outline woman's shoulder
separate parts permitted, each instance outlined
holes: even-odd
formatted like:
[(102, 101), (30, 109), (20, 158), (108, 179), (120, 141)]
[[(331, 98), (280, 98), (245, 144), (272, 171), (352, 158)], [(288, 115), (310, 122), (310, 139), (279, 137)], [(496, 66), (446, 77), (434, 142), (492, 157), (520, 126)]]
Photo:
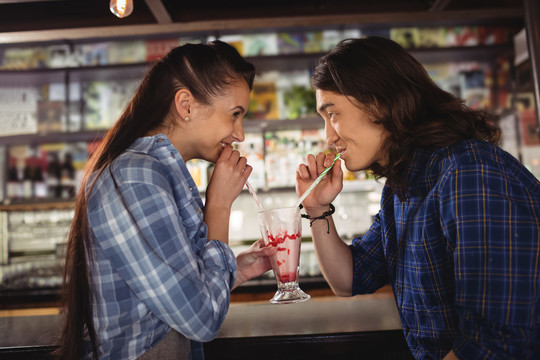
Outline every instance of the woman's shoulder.
[(110, 165), (110, 171), (118, 185), (129, 183), (155, 183), (165, 180), (168, 172), (167, 166), (158, 159), (148, 154), (138, 152), (126, 151), (116, 158)]
[[(156, 159), (148, 155), (137, 153), (125, 152), (112, 161), (110, 165), (101, 170), (93, 176), (88, 184), (87, 191), (91, 189), (90, 193), (88, 193), (89, 206), (93, 208), (104, 201), (114, 201), (118, 195), (118, 191), (123, 188), (139, 186), (150, 187), (157, 189), (161, 188), (165, 191), (169, 191), (170, 185), (168, 182), (166, 168)], [(91, 181), (94, 177), (95, 181)]]

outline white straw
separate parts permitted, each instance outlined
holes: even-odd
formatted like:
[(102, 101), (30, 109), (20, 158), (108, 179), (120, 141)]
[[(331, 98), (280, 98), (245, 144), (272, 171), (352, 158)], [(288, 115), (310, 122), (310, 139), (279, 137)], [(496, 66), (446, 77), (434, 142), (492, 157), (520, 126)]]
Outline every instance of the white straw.
[(248, 190), (253, 197), (260, 210), (260, 211), (264, 211), (264, 209), (262, 205), (257, 196), (255, 191), (247, 180), (245, 184)]
[(295, 204), (294, 207), (299, 207), (303, 201), (315, 187), (328, 172), (333, 166), (338, 159), (340, 158), (341, 154), (342, 153), (338, 153), (335, 157), (331, 165), (325, 169), (306, 191), (298, 200)]

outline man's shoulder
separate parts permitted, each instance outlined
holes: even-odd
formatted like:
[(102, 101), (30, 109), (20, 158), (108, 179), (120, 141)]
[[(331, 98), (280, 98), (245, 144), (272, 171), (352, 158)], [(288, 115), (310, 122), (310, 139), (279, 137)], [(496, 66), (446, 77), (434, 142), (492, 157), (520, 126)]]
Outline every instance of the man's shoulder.
[(447, 151), (448, 165), (446, 169), (446, 173), (460, 174), (459, 176), (465, 176), (482, 178), (484, 183), (489, 182), (513, 184), (519, 187), (526, 188), (529, 193), (540, 193), (540, 183), (536, 177), (517, 159), (509, 153), (497, 146), (488, 142), (477, 140), (466, 140), (448, 147)]

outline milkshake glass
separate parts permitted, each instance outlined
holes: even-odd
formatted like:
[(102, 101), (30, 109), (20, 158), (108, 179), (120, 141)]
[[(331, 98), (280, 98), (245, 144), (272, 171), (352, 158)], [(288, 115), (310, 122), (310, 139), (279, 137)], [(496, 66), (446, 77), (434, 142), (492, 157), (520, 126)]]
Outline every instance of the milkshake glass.
[(262, 236), (267, 247), (273, 246), (277, 248), (276, 255), (271, 257), (272, 268), (277, 282), (278, 289), (274, 296), (270, 301), (271, 303), (282, 304), (302, 302), (311, 298), (301, 290), (298, 283), (300, 253), (301, 245), (301, 235), (302, 231), (300, 209), (296, 206), (263, 211), (259, 212), (259, 223)]

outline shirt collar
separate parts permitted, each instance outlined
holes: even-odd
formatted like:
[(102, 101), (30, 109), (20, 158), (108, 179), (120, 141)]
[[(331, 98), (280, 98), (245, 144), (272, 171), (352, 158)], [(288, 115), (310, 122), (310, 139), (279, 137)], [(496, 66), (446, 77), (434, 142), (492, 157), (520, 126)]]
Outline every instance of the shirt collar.
[(137, 138), (128, 148), (127, 150), (132, 151), (138, 152), (147, 153), (160, 147), (172, 145), (169, 139), (166, 135), (162, 134), (157, 135)]
[(409, 193), (413, 196), (421, 196), (431, 189), (440, 176), (439, 161), (437, 160), (439, 157), (439, 150), (435, 149), (415, 149), (412, 155), (412, 158), (407, 171), (407, 181), (409, 189)]

